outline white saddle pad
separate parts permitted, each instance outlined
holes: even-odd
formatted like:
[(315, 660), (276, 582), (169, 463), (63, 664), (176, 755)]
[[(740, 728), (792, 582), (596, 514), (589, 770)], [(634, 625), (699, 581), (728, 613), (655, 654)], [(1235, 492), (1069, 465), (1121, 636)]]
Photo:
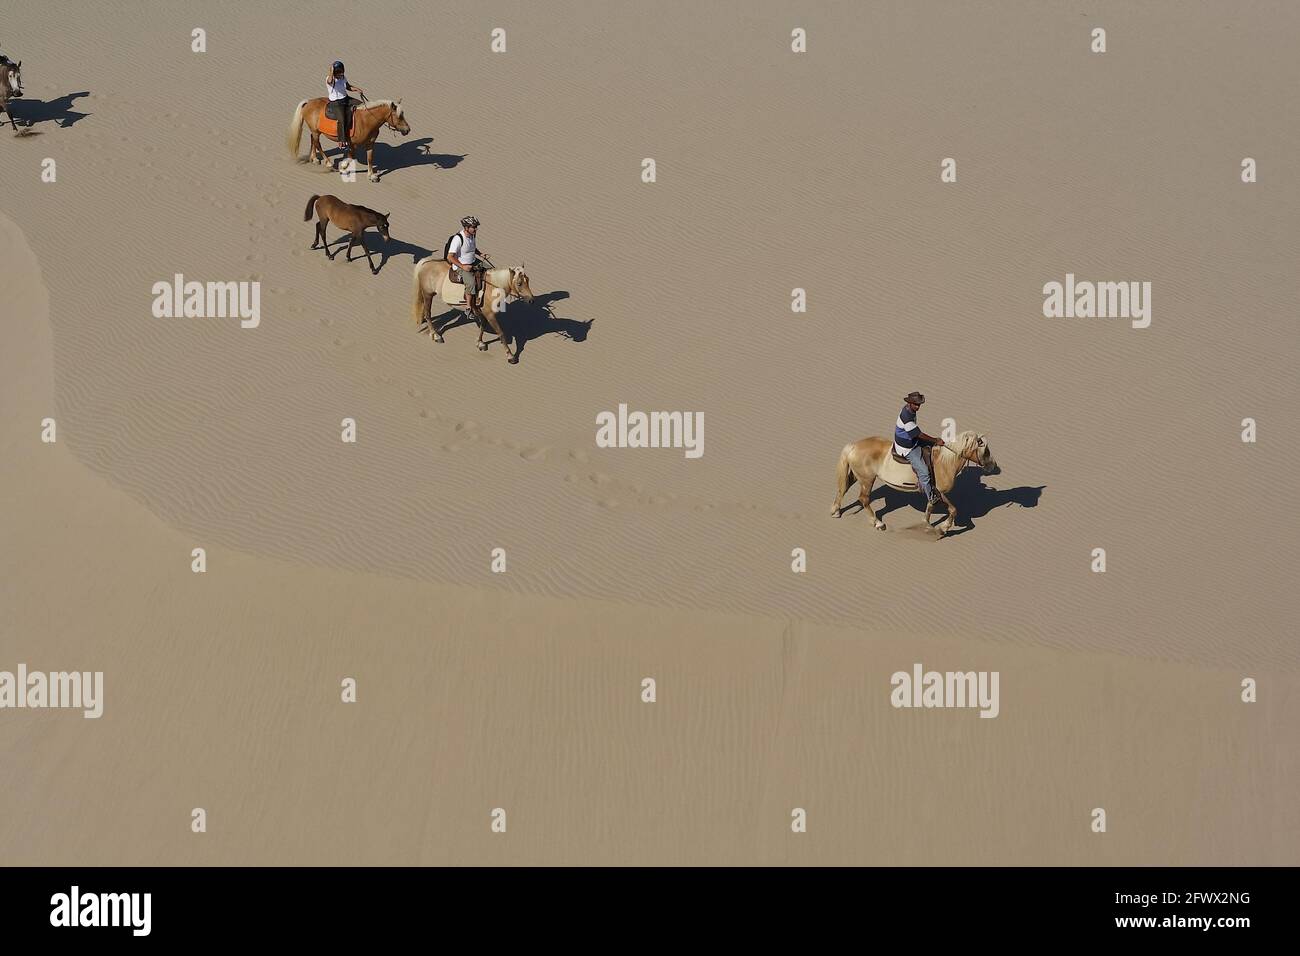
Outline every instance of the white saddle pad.
[(456, 307), (463, 307), (465, 303), (464, 284), (452, 283), (449, 278), (444, 281), (440, 296), (443, 302), (449, 306)]
[(894, 460), (892, 454), (886, 456), (885, 461), (877, 476), (880, 481), (890, 487), (904, 491), (919, 491), (918, 479), (910, 463), (900, 464)]

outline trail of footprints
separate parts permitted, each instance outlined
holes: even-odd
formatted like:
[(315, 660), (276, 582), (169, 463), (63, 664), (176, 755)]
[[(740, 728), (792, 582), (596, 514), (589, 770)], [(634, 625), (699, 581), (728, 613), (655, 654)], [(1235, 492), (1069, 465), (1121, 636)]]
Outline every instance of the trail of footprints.
[[(527, 444), (485, 433), (475, 420), (451, 420), (423, 405), (424, 392), (415, 386), (405, 389), (406, 396), (421, 403), (416, 415), (421, 419), (439, 422), (450, 428), (449, 438), (438, 446), (440, 451), (453, 453), (477, 446), (498, 449), (530, 464), (548, 466), (551, 471), (563, 471), (564, 483), (592, 494), (600, 507), (612, 509), (628, 506), (651, 507), (673, 507), (701, 512), (756, 512), (762, 510), (760, 505), (747, 502), (720, 503), (649, 491), (641, 484), (624, 480), (590, 467), (590, 453), (580, 449), (558, 449), (543, 445)], [(793, 520), (804, 520), (803, 513), (775, 513), (775, 517)], [(382, 384), (393, 384), (392, 377), (381, 377)], [(367, 352), (364, 360), (373, 361), (375, 356)]]

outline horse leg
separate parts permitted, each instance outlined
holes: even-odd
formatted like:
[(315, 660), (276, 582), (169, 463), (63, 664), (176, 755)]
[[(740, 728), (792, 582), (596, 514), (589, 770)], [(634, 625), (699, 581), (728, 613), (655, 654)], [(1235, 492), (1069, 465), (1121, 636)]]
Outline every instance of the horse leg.
[(323, 240), (323, 226), (319, 218), (315, 225), (315, 230), (314, 241), (310, 248), (313, 250), (319, 248)]
[(837, 470), (837, 494), (831, 510), (832, 516), (838, 519), (841, 515), (843, 498), (848, 489), (855, 481), (856, 477), (851, 467), (841, 462), (841, 466)]
[(379, 177), (375, 172), (373, 164), (373, 139), (367, 145), (367, 158), (368, 180), (373, 183), (379, 181)]
[(872, 519), (874, 528), (878, 530), (885, 530), (885, 524), (877, 515), (871, 505), (870, 498), (877, 477), (873, 473), (868, 481), (860, 481), (861, 489), (859, 499), (863, 509), (869, 514)]
[(364, 231), (358, 233), (359, 241), (366, 255), (367, 260), (373, 274), (377, 274), (379, 270), (375, 266), (366, 240)]
[(936, 492), (945, 505), (948, 511), (948, 518), (939, 526), (939, 532), (941, 536), (951, 530), (955, 523), (956, 515), (956, 511), (950, 500), (945, 493), (936, 486)]
[[(498, 336), (505, 350), (509, 364), (516, 364), (518, 360), (517, 354), (512, 353), (501, 326), (496, 318), (494, 309), (490, 309), (481, 313)], [(482, 336), (482, 332), (480, 332), (480, 340)]]
[(331, 254), (329, 250), (329, 242), (327, 238), (326, 228), (329, 221), (328, 219), (322, 219), (320, 222), (320, 227), (326, 253), (327, 257), (332, 260), (336, 257), (337, 253), (337, 249)]

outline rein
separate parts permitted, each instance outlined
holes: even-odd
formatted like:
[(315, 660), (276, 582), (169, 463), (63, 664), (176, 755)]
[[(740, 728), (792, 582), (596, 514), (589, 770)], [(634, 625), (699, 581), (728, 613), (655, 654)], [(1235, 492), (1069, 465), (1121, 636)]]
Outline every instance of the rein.
[[(954, 451), (952, 453), (960, 460), (969, 463), (978, 467), (982, 467), (982, 463), (976, 459), (969, 457), (969, 448), (966, 453), (960, 454)], [(951, 447), (945, 444), (942, 448), (949, 448)]]

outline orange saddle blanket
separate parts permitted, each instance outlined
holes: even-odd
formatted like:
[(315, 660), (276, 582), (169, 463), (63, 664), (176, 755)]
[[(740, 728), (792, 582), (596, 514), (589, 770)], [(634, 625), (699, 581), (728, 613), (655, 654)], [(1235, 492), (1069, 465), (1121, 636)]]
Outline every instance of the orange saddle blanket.
[[(322, 135), (325, 135), (337, 140), (338, 136), (338, 121), (322, 113), (319, 120), (319, 130)], [(352, 138), (355, 142), (356, 127), (357, 117), (354, 111), (352, 119)]]

